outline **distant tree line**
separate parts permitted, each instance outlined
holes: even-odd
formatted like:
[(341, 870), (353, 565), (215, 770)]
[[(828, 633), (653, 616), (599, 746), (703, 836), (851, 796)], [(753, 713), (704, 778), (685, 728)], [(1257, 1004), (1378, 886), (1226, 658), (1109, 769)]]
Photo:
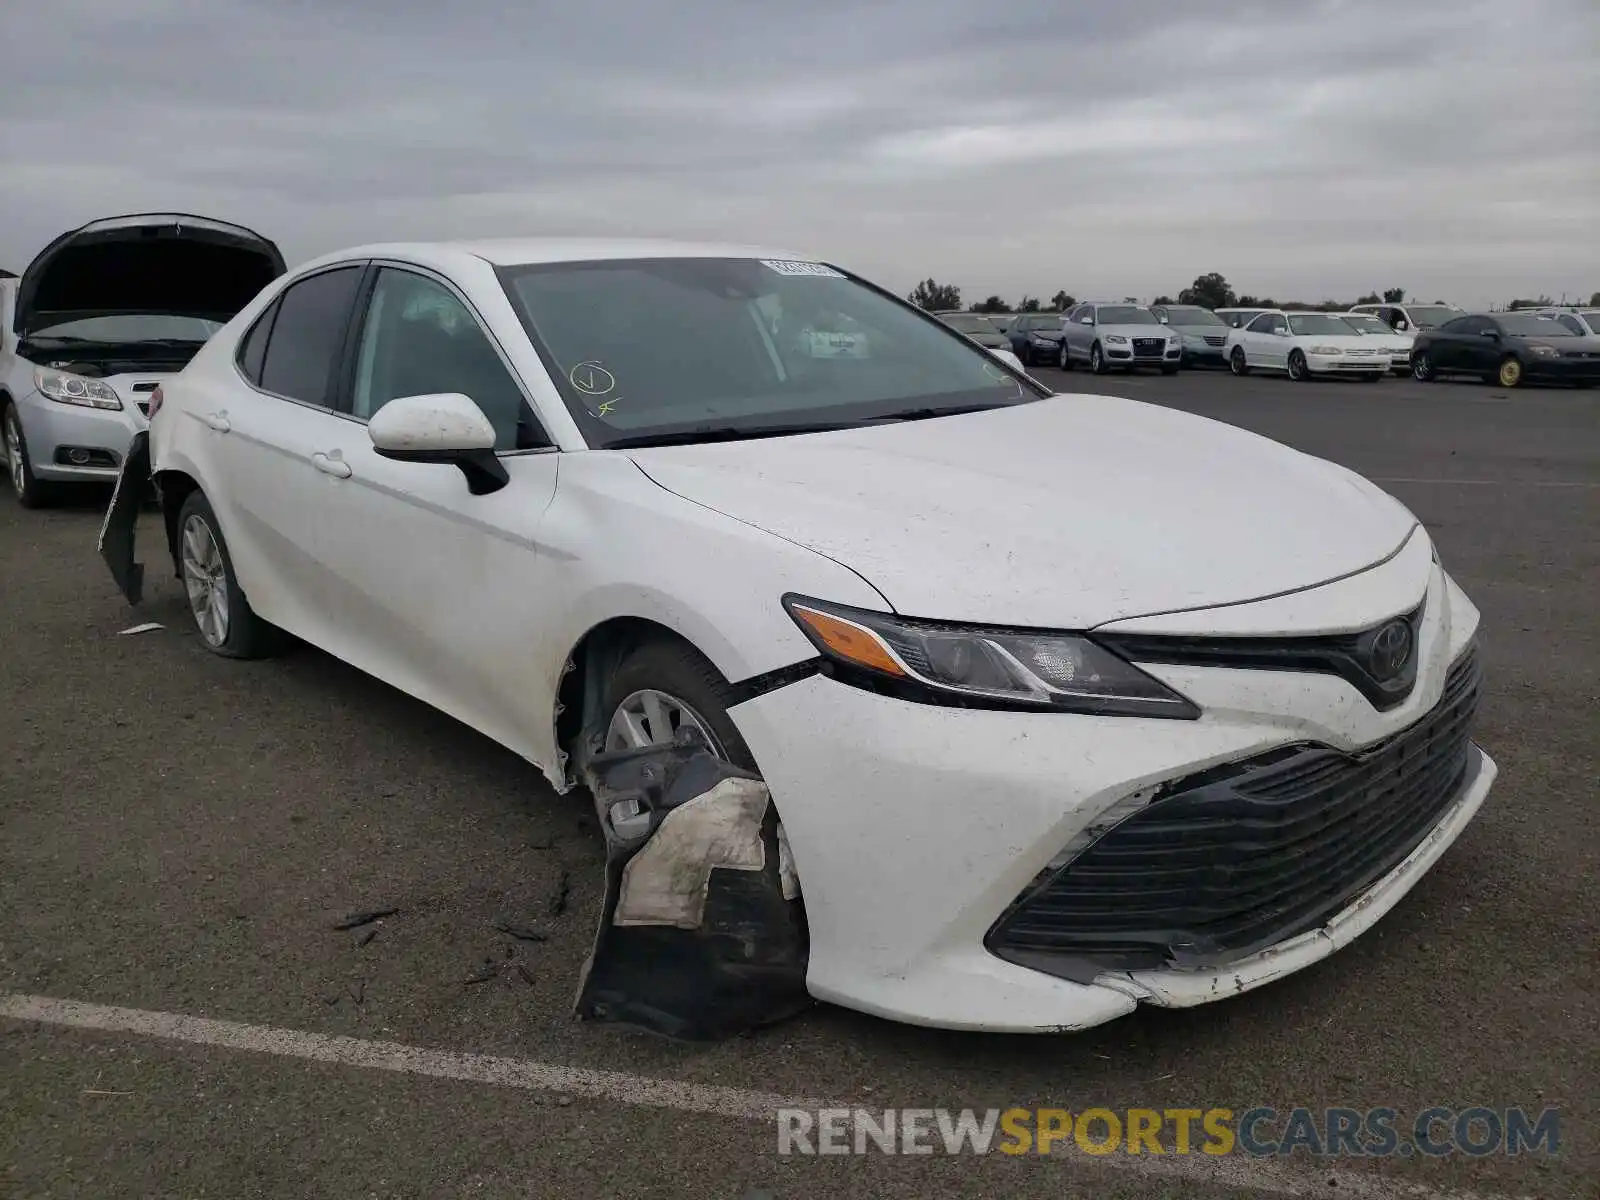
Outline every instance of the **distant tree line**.
[[(1158, 296), (1149, 303), (1157, 305), (1196, 305), (1209, 309), (1240, 307), (1275, 308), (1293, 310), (1342, 312), (1357, 304), (1404, 303), (1407, 289), (1394, 287), (1368, 293), (1348, 302), (1330, 299), (1315, 301), (1284, 301), (1247, 294), (1237, 294), (1222, 274), (1213, 272), (1198, 276), (1189, 287), (1182, 289), (1175, 300), (1167, 295)], [(1019, 312), (1066, 311), (1078, 303), (1077, 299), (1061, 289), (1046, 302), (1035, 296), (1025, 295), (1014, 305), (997, 295), (992, 295), (971, 306), (970, 311), (991, 314)], [(930, 278), (917, 285), (907, 298), (928, 311), (961, 309), (961, 292), (958, 287), (940, 283)], [(1547, 307), (1555, 303), (1549, 296), (1512, 300), (1505, 307), (1512, 311), (1527, 308)], [(1590, 305), (1600, 307), (1600, 291), (1590, 296)], [(1444, 305), (1447, 301), (1435, 299), (1434, 304)], [(1137, 303), (1136, 298), (1128, 297), (1127, 303)]]

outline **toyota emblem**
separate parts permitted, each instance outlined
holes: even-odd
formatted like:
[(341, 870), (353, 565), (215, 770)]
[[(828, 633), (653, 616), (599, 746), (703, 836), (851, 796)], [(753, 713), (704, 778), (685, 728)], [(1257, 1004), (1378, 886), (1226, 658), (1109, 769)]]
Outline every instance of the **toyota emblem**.
[(1401, 675), (1410, 661), (1414, 645), (1414, 635), (1409, 623), (1399, 618), (1381, 627), (1374, 635), (1369, 653), (1369, 668), (1374, 678), (1381, 683), (1391, 682)]

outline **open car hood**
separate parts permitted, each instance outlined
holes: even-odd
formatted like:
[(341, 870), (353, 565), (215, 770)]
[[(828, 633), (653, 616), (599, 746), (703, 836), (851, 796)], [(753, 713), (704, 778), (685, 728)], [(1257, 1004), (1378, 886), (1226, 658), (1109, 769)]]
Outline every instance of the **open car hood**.
[(277, 246), (250, 229), (209, 218), (175, 213), (152, 213), (109, 217), (57, 236), (32, 262), (19, 279), (13, 327), (19, 338), (63, 321), (98, 315), (146, 313), (188, 316), (227, 321), (240, 311), (265, 285), (286, 271), (285, 262)]

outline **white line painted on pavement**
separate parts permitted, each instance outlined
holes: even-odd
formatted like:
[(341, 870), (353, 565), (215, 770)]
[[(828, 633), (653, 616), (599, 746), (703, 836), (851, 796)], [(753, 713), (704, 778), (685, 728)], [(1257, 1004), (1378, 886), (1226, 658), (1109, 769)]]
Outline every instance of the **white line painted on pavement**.
[(1600, 482), (1574, 481), (1534, 481), (1440, 478), (1368, 476), (1370, 482), (1381, 483), (1425, 484), (1475, 486), (1568, 488), (1587, 489), (1600, 488)]
[[(513, 1058), (436, 1050), (416, 1046), (16, 993), (0, 993), (0, 1018), (78, 1029), (132, 1034), (188, 1044), (224, 1048), (307, 1061), (551, 1093), (691, 1113), (775, 1123), (778, 1109), (856, 1108), (864, 1105), (710, 1085), (686, 1083), (609, 1071), (563, 1066)], [(1502, 1195), (1440, 1189), (1380, 1177), (1318, 1168), (1313, 1174), (1290, 1171), (1263, 1160), (1240, 1157), (1108, 1157), (1077, 1158), (1073, 1164), (1122, 1174), (1245, 1189), (1278, 1196), (1336, 1195), (1359, 1198), (1409, 1197), (1413, 1200), (1512, 1200)]]

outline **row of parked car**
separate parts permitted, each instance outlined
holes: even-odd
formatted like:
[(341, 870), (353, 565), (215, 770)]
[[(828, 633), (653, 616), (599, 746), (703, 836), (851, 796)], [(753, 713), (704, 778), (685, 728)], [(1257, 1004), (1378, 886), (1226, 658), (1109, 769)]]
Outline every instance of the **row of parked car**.
[[(64, 233), (43, 249), (21, 276), (0, 278), (0, 437), (12, 490), (25, 506), (36, 506), (64, 486), (115, 480), (131, 438), (144, 428), (151, 395), (165, 378), (182, 369), (207, 341), (286, 268), (278, 246), (252, 230), (211, 218), (162, 212), (107, 218)], [(1086, 302), (1064, 312), (993, 315), (941, 312), (940, 318), (1016, 371), (1043, 364), (1095, 372), (1149, 367), (1170, 375), (1185, 367), (1224, 366), (1236, 373), (1278, 370), (1297, 380), (1336, 375), (1376, 380), (1391, 372), (1429, 380), (1443, 373), (1470, 372), (1512, 387), (1526, 380), (1555, 379), (1588, 385), (1600, 378), (1600, 312), (1592, 310), (1475, 314), (1447, 305), (1370, 304), (1342, 313)], [(770, 315), (804, 343), (806, 360), (860, 361), (891, 353), (895, 340), (841, 311), (796, 318)]]
[(1321, 376), (1343, 376), (1374, 382), (1391, 373), (1428, 381), (1445, 374), (1474, 374), (1510, 388), (1527, 381), (1565, 382), (1587, 387), (1600, 380), (1600, 310), (1580, 308), (1474, 314), (1453, 305), (1361, 304), (1341, 312), (1086, 302), (1064, 312), (991, 315), (966, 312), (940, 313), (941, 319), (985, 346), (1010, 348), (1025, 366), (1051, 365), (1067, 371), (1081, 365), (1096, 373), (1152, 367), (1170, 375), (1185, 367), (1226, 367), (1239, 376), (1256, 370), (1282, 372), (1298, 382)]

